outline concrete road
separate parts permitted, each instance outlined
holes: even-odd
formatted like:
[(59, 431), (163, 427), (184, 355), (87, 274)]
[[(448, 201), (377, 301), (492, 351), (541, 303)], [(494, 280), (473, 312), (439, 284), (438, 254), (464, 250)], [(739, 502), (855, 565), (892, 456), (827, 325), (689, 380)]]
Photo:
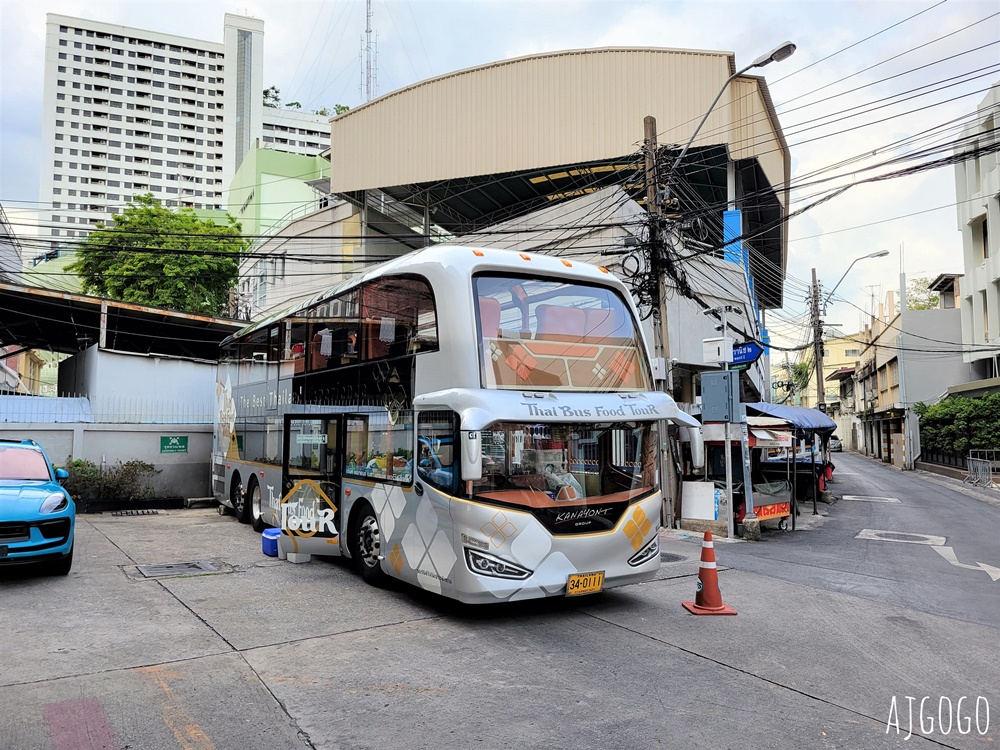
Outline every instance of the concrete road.
[[(750, 570), (761, 551), (794, 549), (797, 535), (777, 535), (761, 545), (719, 544), (721, 590), (738, 617), (693, 617), (679, 606), (695, 592), (699, 543), (664, 533), (664, 552), (681, 558), (664, 566), (658, 580), (574, 601), (561, 599), (490, 608), (465, 607), (408, 589), (380, 590), (367, 587), (338, 560), (294, 565), (262, 556), (258, 535), (211, 510), (186, 510), (141, 517), (83, 516), (78, 527), (77, 564), (68, 578), (50, 578), (22, 571), (0, 571), (0, 750), (175, 750), (322, 748), (782, 748), (987, 747), (1000, 738), (1000, 666), (996, 658), (997, 623), (982, 623), (842, 591), (835, 586)], [(139, 574), (136, 565), (212, 559), (220, 572), (150, 580)], [(912, 737), (906, 696), (926, 697), (923, 735), (914, 704)], [(953, 726), (939, 728), (936, 716), (943, 697), (952, 704)], [(818, 540), (837, 524), (845, 500), (811, 536)], [(979, 731), (975, 728), (976, 695), (989, 703), (989, 726), (979, 701)], [(954, 578), (954, 588), (975, 586), (971, 579)]]
[[(963, 621), (997, 627), (1000, 616), (1000, 491), (974, 488), (959, 481), (923, 472), (903, 472), (854, 453), (834, 454), (836, 469), (829, 490), (840, 499), (834, 506), (817, 505), (824, 518), (810, 530), (782, 535), (777, 531), (765, 532), (762, 544), (733, 546), (732, 566), (807, 585), (825, 588)], [(803, 507), (799, 521), (812, 522), (812, 503)]]

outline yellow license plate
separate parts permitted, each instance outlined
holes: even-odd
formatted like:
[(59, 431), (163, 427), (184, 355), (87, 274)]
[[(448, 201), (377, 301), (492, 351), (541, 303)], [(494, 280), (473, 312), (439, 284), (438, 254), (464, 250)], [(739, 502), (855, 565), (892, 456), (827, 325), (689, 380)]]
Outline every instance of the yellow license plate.
[(568, 578), (566, 596), (574, 596), (597, 593), (603, 589), (604, 571), (593, 572), (580, 574), (571, 574)]

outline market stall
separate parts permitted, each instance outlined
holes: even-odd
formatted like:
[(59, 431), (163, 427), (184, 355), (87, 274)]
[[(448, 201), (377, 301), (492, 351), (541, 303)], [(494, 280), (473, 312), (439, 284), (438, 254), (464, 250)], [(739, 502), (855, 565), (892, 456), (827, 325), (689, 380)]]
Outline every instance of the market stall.
[(793, 445), (762, 461), (761, 474), (770, 479), (780, 480), (782, 476), (791, 483), (792, 513), (792, 528), (794, 530), (799, 501), (811, 499), (813, 504), (813, 514), (817, 513), (816, 503), (820, 492), (832, 474), (833, 466), (826, 458), (826, 443), (836, 429), (836, 423), (824, 413), (816, 409), (767, 403), (751, 403), (746, 405), (748, 420), (751, 416), (772, 418), (784, 420), (791, 429)]

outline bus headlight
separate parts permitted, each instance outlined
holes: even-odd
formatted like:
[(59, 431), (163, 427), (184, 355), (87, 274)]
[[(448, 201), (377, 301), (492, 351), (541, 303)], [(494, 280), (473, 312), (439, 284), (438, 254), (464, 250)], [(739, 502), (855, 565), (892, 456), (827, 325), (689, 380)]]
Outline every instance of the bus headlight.
[(480, 575), (515, 580), (522, 580), (527, 578), (531, 575), (532, 571), (495, 556), (468, 548), (465, 549), (467, 564), (470, 570)]
[(655, 536), (651, 541), (632, 557), (628, 561), (629, 565), (635, 567), (644, 564), (653, 558), (659, 553), (658, 536)]

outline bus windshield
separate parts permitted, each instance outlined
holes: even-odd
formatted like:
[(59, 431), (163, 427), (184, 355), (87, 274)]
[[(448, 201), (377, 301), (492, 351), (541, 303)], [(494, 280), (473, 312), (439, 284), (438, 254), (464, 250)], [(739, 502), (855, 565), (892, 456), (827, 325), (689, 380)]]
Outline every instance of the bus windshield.
[(601, 424), (551, 424), (499, 423), (482, 431), (483, 451), (483, 477), (472, 485), (473, 497), (535, 509), (629, 502), (656, 490), (656, 437), (653, 423), (624, 422)]
[(478, 326), (482, 386), (486, 388), (600, 392), (650, 390), (651, 379), (633, 316), (621, 296), (612, 288), (548, 279), (536, 279), (495, 275), (480, 275), (473, 278)]

